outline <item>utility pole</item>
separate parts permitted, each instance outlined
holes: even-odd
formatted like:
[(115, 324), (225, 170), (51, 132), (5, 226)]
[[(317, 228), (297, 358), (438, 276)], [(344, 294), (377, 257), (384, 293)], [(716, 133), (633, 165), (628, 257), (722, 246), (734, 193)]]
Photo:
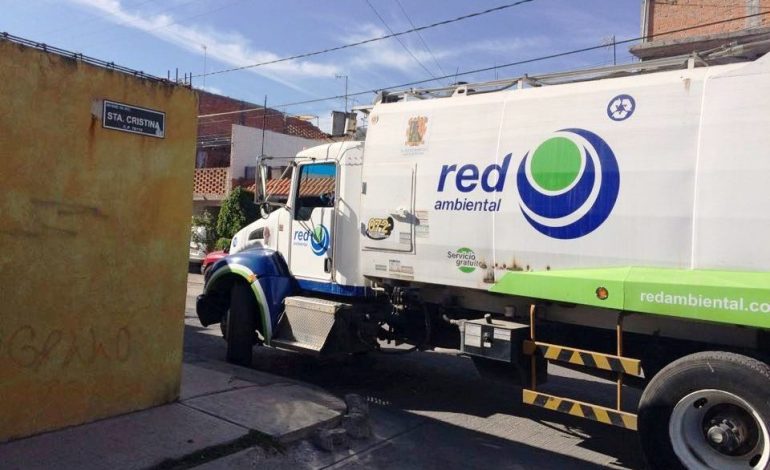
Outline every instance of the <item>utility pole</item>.
[(344, 111), (347, 116), (348, 108), (348, 75), (336, 74), (335, 77), (336, 79), (343, 78), (345, 79), (345, 107)]
[(203, 76), (202, 74), (203, 80), (203, 87), (205, 90), (206, 83), (206, 79), (207, 59), (207, 47), (204, 43), (202, 46), (204, 52), (203, 69)]
[(615, 34), (611, 36), (605, 37), (603, 40), (602, 45), (606, 45), (608, 47), (612, 46), (613, 58), (613, 65), (617, 65), (617, 60), (616, 47), (617, 43)]
[(616, 54), (616, 37), (613, 33), (612, 39), (613, 51), (613, 65), (617, 65)]
[[(254, 195), (255, 203), (260, 203), (265, 202), (267, 198), (266, 189), (266, 181), (269, 177), (266, 172), (263, 176), (262, 169), (264, 164), (265, 156), (264, 150), (265, 148), (265, 137), (267, 118), (267, 95), (264, 96), (263, 114), (262, 125), (261, 146), (260, 155), (256, 158), (255, 181), (255, 191)], [(264, 184), (265, 191), (261, 190)]]
[(264, 98), (263, 115), (262, 129), (261, 148), (261, 157), (265, 156), (264, 152), (265, 142), (265, 135), (267, 119), (267, 94)]

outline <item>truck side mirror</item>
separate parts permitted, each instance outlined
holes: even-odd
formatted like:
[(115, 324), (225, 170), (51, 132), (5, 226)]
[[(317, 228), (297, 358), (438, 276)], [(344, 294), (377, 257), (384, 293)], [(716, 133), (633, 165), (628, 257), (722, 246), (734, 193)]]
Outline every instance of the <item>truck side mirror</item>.
[(271, 206), (269, 202), (261, 202), (259, 205), (259, 209), (260, 217), (264, 219), (268, 217), (271, 211)]
[(258, 156), (257, 159), (257, 164), (255, 174), (255, 203), (261, 205), (266, 199), (266, 191), (267, 169), (265, 165), (263, 160), (265, 156)]

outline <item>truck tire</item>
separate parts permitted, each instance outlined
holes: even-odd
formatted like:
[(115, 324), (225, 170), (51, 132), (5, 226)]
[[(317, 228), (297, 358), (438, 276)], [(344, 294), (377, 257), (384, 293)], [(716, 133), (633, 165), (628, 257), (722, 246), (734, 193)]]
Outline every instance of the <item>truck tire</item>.
[(709, 351), (689, 355), (671, 363), (654, 376), (642, 394), (639, 406), (638, 420), (641, 445), (648, 464), (653, 469), (710, 468), (725, 470), (734, 468), (751, 469), (766, 469), (770, 466), (770, 367), (761, 361), (734, 353)]
[(231, 289), (230, 307), (228, 311), (225, 326), (226, 332), (225, 336), (227, 343), (226, 360), (231, 363), (243, 366), (252, 366), (252, 350), (255, 342), (257, 322), (256, 317), (258, 310), (256, 300), (249, 286), (243, 282), (236, 282)]

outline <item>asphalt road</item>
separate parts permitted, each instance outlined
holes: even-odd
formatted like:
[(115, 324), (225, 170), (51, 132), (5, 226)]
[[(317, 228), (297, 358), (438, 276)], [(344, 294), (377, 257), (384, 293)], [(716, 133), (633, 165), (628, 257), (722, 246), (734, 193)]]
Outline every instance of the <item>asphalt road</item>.
[[(322, 359), (266, 348), (254, 348), (254, 369), (317, 385), (334, 394), (357, 393), (367, 398), (371, 405), (376, 439), (351, 451), (304, 467), (309, 468), (428, 468), (455, 469), (482, 468), (487, 469), (600, 468), (643, 468), (637, 435), (633, 432), (520, 404), (522, 389), (481, 379), (470, 361), (446, 351), (393, 355), (373, 354), (362, 357), (335, 359)], [(209, 360), (224, 360), (225, 344), (216, 325), (207, 329), (201, 327), (194, 312), (194, 301), (202, 286), (202, 276), (191, 274), (188, 281), (185, 338), (185, 355), (202, 356)], [(596, 397), (611, 406), (615, 391), (614, 384), (591, 379), (587, 382), (580, 379), (583, 375), (552, 365), (549, 371), (552, 375), (544, 390), (561, 396)], [(638, 398), (638, 393), (631, 389), (627, 395), (630, 402)]]

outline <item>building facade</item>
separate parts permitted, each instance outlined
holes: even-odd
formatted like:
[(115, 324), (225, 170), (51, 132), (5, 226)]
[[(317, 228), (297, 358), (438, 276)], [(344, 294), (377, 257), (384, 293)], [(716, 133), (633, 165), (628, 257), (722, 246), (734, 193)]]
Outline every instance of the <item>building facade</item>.
[[(704, 51), (732, 43), (746, 44), (770, 38), (770, 0), (643, 0), (641, 34), (645, 39), (642, 43), (631, 48), (631, 53), (643, 60), (659, 58)], [(746, 53), (746, 58), (751, 59), (762, 53), (762, 49), (754, 48)]]
[(254, 181), (254, 176), (256, 157), (263, 151), (262, 130), (264, 126), (264, 154), (277, 159), (291, 158), (302, 149), (322, 143), (329, 137), (310, 122), (255, 104), (199, 90), (198, 136), (195, 167), (195, 178), (193, 198), (193, 214), (199, 214), (205, 209), (209, 209), (215, 216), (222, 201), (235, 186), (250, 186)]

